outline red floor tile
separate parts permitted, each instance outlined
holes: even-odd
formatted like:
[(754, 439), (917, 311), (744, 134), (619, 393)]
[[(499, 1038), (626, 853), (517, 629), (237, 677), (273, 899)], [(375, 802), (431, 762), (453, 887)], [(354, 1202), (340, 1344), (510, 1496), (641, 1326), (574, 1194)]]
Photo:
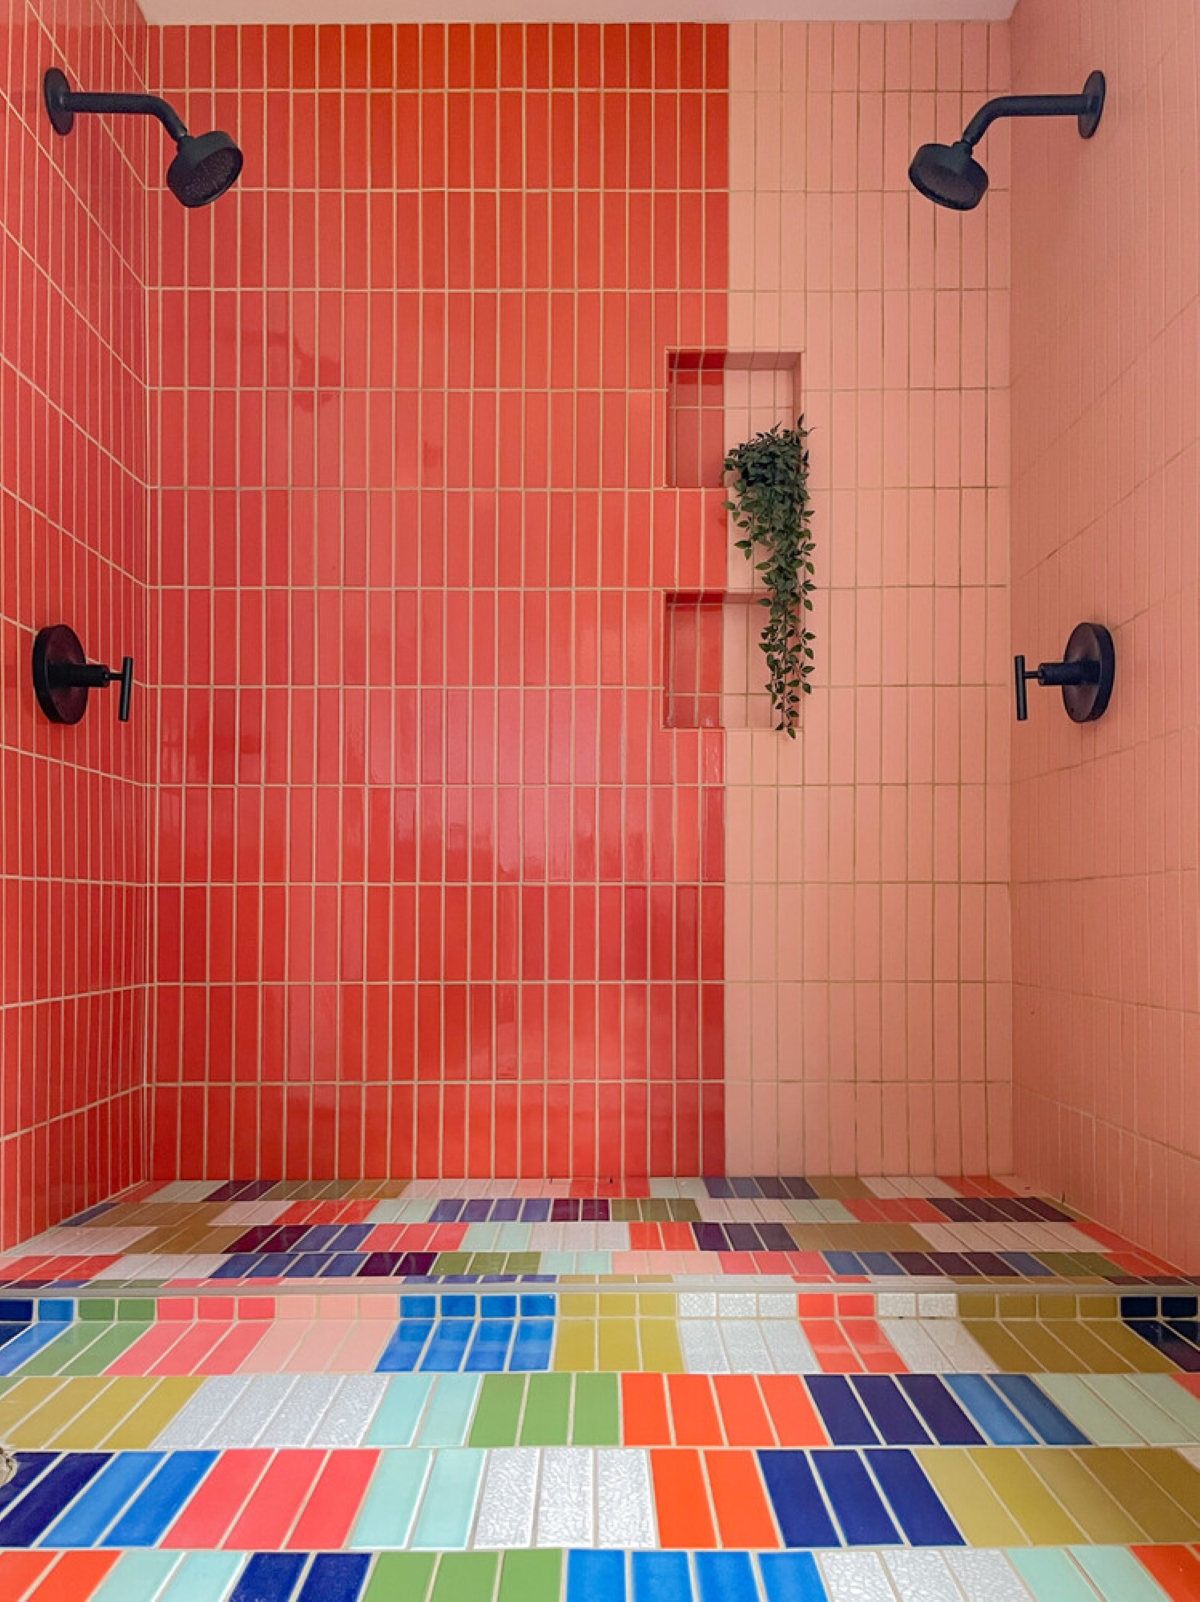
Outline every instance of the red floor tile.
[(251, 1550), (279, 1550), (290, 1531), (324, 1462), (326, 1454), (318, 1450), (295, 1449), (279, 1451), (257, 1486), (247, 1507), (222, 1544), (227, 1547)]
[[(29, 1602), (84, 1602), (91, 1597), (119, 1558), (119, 1552), (78, 1551), (66, 1553), (30, 1595)], [(19, 1596), (20, 1591), (5, 1593), (10, 1596)]]
[(160, 1543), (163, 1547), (207, 1549), (219, 1546), (233, 1521), (240, 1512), (271, 1459), (270, 1450), (225, 1450)]
[(1174, 1602), (1200, 1602), (1200, 1560), (1195, 1553), (1183, 1546), (1134, 1546), (1133, 1551), (1144, 1566)]
[(710, 1451), (705, 1453), (705, 1464), (723, 1547), (732, 1548), (771, 1549), (780, 1546), (779, 1537), (754, 1454), (744, 1451)]
[(708, 1376), (673, 1374), (668, 1377), (667, 1384), (676, 1443), (681, 1446), (715, 1446), (723, 1444), (724, 1438), (713, 1395), (712, 1387)]
[(627, 1446), (655, 1447), (669, 1445), (672, 1441), (665, 1391), (665, 1376), (647, 1373), (624, 1373), (621, 1377), (623, 1444)]
[(774, 1444), (774, 1433), (755, 1377), (751, 1375), (716, 1375), (713, 1384), (727, 1440), (730, 1446), (768, 1447)]
[(805, 1387), (799, 1377), (794, 1375), (763, 1375), (758, 1378), (768, 1413), (780, 1445), (786, 1447), (824, 1446), (829, 1444), (827, 1434)]
[(357, 1516), (379, 1456), (375, 1450), (340, 1450), (330, 1456), (286, 1544), (289, 1549), (308, 1550), (335, 1550), (342, 1547)]

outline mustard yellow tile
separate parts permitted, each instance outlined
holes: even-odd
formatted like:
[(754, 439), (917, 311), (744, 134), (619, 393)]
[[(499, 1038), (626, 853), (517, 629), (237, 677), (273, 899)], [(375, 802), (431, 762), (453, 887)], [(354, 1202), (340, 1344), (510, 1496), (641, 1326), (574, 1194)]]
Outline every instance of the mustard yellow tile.
[(1077, 1317), (1077, 1299), (1074, 1295), (1064, 1294), (1039, 1294), (1036, 1298), (1037, 1317), (1045, 1321), (1052, 1321), (1073, 1319)]
[(958, 1295), (958, 1314), (960, 1319), (994, 1319), (996, 1315), (996, 1299), (994, 1295), (971, 1294), (964, 1293)]
[(1020, 1319), (1034, 1319), (1037, 1315), (1037, 1297), (1033, 1294), (1003, 1293), (997, 1296), (997, 1315), (1001, 1320)]
[(0, 1398), (0, 1441), (14, 1439), (14, 1433), (19, 1422), (44, 1405), (49, 1398), (67, 1382), (58, 1376), (37, 1376), (20, 1380)]
[(598, 1314), (598, 1296), (594, 1294), (576, 1293), (565, 1293), (559, 1297), (559, 1313), (562, 1318), (576, 1317), (594, 1319)]
[(918, 1449), (917, 1457), (968, 1544), (974, 1546), (1023, 1546), (1027, 1544), (1023, 1533), (965, 1451), (953, 1449)]
[(1128, 1448), (1127, 1455), (1134, 1464), (1156, 1481), (1163, 1491), (1191, 1515), (1200, 1516), (1200, 1470), (1172, 1448)]
[(1027, 1450), (1021, 1454), (1085, 1532), (1086, 1540), (1094, 1544), (1127, 1545), (1147, 1540), (1147, 1534), (1136, 1521), (1084, 1466), (1077, 1454), (1061, 1449)]
[(1127, 1371), (1142, 1373), (1176, 1373), (1175, 1365), (1164, 1355), (1117, 1319), (1091, 1326), (1093, 1333), (1127, 1363)]
[(98, 1448), (121, 1423), (160, 1382), (154, 1377), (122, 1377), (108, 1380), (98, 1395), (59, 1431), (51, 1443), (57, 1450), (92, 1450)]
[[(1077, 1454), (1081, 1462), (1118, 1503), (1145, 1529), (1151, 1541), (1158, 1543), (1192, 1543), (1200, 1539), (1200, 1516), (1200, 1499), (1193, 1497), (1191, 1513), (1175, 1499), (1156, 1478), (1145, 1471), (1132, 1454), (1117, 1448), (1094, 1448)], [(1174, 1458), (1186, 1468), (1192, 1467), (1171, 1450), (1162, 1450), (1161, 1457)], [(1190, 1488), (1181, 1483), (1180, 1489), (1186, 1497)]]
[(572, 1318), (559, 1320), (554, 1355), (554, 1369), (560, 1372), (593, 1372), (596, 1367), (596, 1341), (597, 1323), (592, 1320)]
[(181, 1376), (161, 1378), (103, 1442), (106, 1449), (144, 1449), (149, 1447), (162, 1429), (168, 1424), (203, 1383), (202, 1376)]
[(67, 1423), (92, 1402), (108, 1382), (103, 1376), (69, 1379), (39, 1406), (8, 1431), (8, 1438), (12, 1445), (28, 1450), (40, 1449), (48, 1445)]
[(633, 1293), (604, 1292), (599, 1295), (599, 1313), (601, 1317), (634, 1318), (637, 1310), (637, 1296)]
[(1023, 1528), (1029, 1544), (1059, 1546), (1077, 1543), (1083, 1539), (1081, 1530), (1052, 1497), (1046, 1496), (1046, 1487), (1016, 1450), (1001, 1448), (973, 1449), (970, 1453), (971, 1460), (1002, 1503)]
[(669, 1294), (641, 1292), (637, 1296), (639, 1314), (643, 1317), (675, 1319), (677, 1307), (676, 1299)]
[(666, 1318), (643, 1318), (640, 1322), (642, 1369), (652, 1373), (681, 1373), (686, 1371), (675, 1320)]
[(1081, 1372), (1104, 1374), (1129, 1372), (1132, 1365), (1104, 1340), (1100, 1332), (1091, 1325), (1086, 1325), (1079, 1321), (1072, 1322), (1058, 1321), (1053, 1325), (1053, 1332), (1056, 1339), (1075, 1353), (1084, 1366)]
[(1025, 1373), (1043, 1371), (1043, 1366), (1034, 1356), (1014, 1335), (1013, 1326), (987, 1320), (964, 1320), (964, 1327), (1003, 1372)]
[(1079, 1300), (1080, 1314), (1084, 1320), (1112, 1320), (1118, 1318), (1118, 1309), (1117, 1298), (1110, 1296), (1081, 1296)]
[(1054, 1373), (1076, 1373), (1089, 1371), (1086, 1362), (1063, 1341), (1058, 1339), (1052, 1328), (1033, 1319), (1021, 1323), (1015, 1331), (1010, 1331), (1025, 1349), (1033, 1355), (1042, 1371)]
[(636, 1370), (642, 1367), (638, 1344), (637, 1321), (631, 1317), (627, 1319), (601, 1318), (599, 1325), (599, 1351), (598, 1366), (601, 1371), (612, 1372)]

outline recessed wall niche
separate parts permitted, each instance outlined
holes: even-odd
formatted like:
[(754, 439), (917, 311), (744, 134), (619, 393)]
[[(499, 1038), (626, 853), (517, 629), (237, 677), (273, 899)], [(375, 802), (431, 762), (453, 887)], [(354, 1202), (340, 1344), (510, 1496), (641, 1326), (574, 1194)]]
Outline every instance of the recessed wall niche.
[(725, 591), (671, 592), (665, 598), (663, 722), (667, 728), (768, 728), (772, 726), (765, 661), (758, 645), (765, 616), (756, 591)]
[(801, 393), (799, 352), (700, 350), (668, 351), (667, 484), (678, 488), (715, 488), (721, 486), (725, 448), (779, 422), (794, 422)]

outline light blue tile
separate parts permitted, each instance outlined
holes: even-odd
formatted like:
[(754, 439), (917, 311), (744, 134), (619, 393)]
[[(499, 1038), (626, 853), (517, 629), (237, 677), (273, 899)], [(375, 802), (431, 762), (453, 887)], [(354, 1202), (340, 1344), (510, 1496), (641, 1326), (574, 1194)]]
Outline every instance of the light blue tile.
[(91, 1602), (154, 1602), (168, 1577), (181, 1561), (182, 1553), (150, 1549), (129, 1551), (121, 1555), (117, 1563), (91, 1598)]
[(244, 1555), (239, 1552), (189, 1552), (170, 1580), (166, 1590), (155, 1602), (223, 1602), (232, 1589), (243, 1563)]
[(1166, 1593), (1125, 1547), (1072, 1547), (1071, 1554), (1099, 1591), (1105, 1602), (1165, 1602)]
[(72, 1322), (75, 1317), (76, 1303), (74, 1299), (48, 1298), (37, 1300), (35, 1304), (37, 1321), (56, 1322)]
[(1047, 1548), (1043, 1549), (1012, 1549), (1007, 1552), (1008, 1557), (1038, 1602), (1096, 1602), (1096, 1593), (1065, 1550)]
[(545, 1274), (574, 1274), (576, 1270), (576, 1256), (575, 1252), (559, 1251), (549, 1251), (541, 1254), (541, 1260), (538, 1272)]
[(423, 1447), (461, 1447), (466, 1441), (478, 1398), (481, 1381), (475, 1374), (449, 1374), (439, 1376), (420, 1424), (416, 1442)]
[[(619, 1552), (599, 1552), (574, 1550), (569, 1553), (567, 1572), (567, 1602), (626, 1602), (626, 1556)], [(681, 1594), (680, 1602), (687, 1602), (691, 1591)]]
[(466, 1547), (473, 1521), (485, 1455), (483, 1450), (460, 1449), (437, 1451), (412, 1540), (413, 1549), (435, 1549), (460, 1550)]
[(575, 1254), (576, 1262), (576, 1272), (583, 1274), (608, 1274), (612, 1272), (612, 1253), (608, 1251), (600, 1251), (583, 1251)]
[(403, 1373), (390, 1377), (387, 1391), (371, 1425), (366, 1442), (367, 1446), (407, 1446), (411, 1444), (434, 1383), (433, 1376)]
[(433, 1453), (420, 1449), (382, 1452), (348, 1545), (356, 1549), (396, 1549), (407, 1545), (415, 1511)]

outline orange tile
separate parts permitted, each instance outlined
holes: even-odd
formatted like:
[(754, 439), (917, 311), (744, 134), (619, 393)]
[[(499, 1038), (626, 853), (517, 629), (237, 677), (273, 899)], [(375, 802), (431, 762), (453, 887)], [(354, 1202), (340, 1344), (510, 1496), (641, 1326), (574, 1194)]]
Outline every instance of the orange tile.
[(781, 1545), (754, 1453), (742, 1451), (708, 1451), (703, 1455), (722, 1545), (731, 1548), (772, 1549)]
[(651, 1465), (654, 1484), (660, 1542), (663, 1548), (707, 1549), (717, 1544), (699, 1452), (691, 1450), (659, 1450), (651, 1451)]
[(705, 1375), (671, 1374), (666, 1377), (676, 1444), (683, 1446), (723, 1445), (723, 1434), (715, 1403), (710, 1378)]

